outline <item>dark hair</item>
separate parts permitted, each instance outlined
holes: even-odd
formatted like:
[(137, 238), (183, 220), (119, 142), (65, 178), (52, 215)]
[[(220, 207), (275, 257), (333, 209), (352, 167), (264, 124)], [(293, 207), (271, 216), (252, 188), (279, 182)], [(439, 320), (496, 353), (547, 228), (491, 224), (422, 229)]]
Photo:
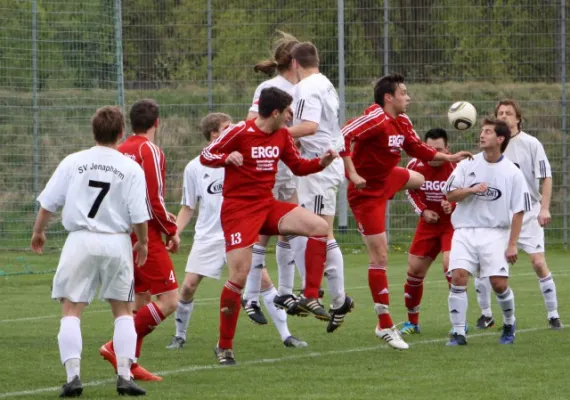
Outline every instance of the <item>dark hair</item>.
[(293, 36), (287, 33), (281, 31), (277, 31), (278, 36), (275, 39), (273, 43), (272, 56), (271, 58), (260, 62), (254, 66), (254, 72), (261, 72), (271, 77), (275, 74), (275, 71), (283, 72), (287, 70), (291, 67), (292, 61), (291, 51), (294, 46), (300, 42)]
[(439, 139), (443, 139), (446, 146), (447, 146), (448, 142), (448, 137), (447, 133), (444, 129), (440, 128), (433, 128), (429, 130), (428, 130), (425, 135), (423, 140), (427, 142), (428, 139), (436, 140)]
[(509, 126), (503, 121), (491, 118), (484, 118), (482, 125), (493, 125), (495, 133), (496, 133), (497, 137), (504, 137), (504, 141), (501, 145), (501, 153), (504, 153), (508, 145), (511, 136), (511, 132)]
[(511, 99), (505, 99), (503, 100), (502, 100), (496, 105), (495, 110), (495, 117), (498, 117), (498, 111), (501, 106), (510, 106), (514, 109), (516, 117), (519, 121), (517, 125), (517, 129), (520, 131), (522, 128), (522, 121), (523, 121), (521, 108), (517, 102)]
[(210, 113), (203, 118), (200, 122), (200, 126), (202, 134), (208, 141), (211, 140), (211, 132), (214, 131), (219, 132), (221, 125), (225, 122), (231, 121), (231, 117), (229, 115), (222, 113)]
[(153, 127), (159, 117), (159, 105), (154, 99), (144, 99), (136, 102), (132, 106), (129, 113), (131, 126), (132, 129), (135, 134), (140, 133), (146, 133), (149, 129)]
[(259, 99), (258, 107), (259, 111), (259, 115), (264, 118), (268, 118), (272, 113), (273, 111), (277, 110), (281, 113), (291, 105), (293, 99), (288, 93), (282, 90), (275, 87), (270, 87), (262, 90)]
[(295, 45), (291, 51), (291, 55), (293, 59), (297, 61), (302, 68), (307, 68), (318, 67), (320, 62), (317, 48), (310, 42), (304, 42)]
[(106, 106), (96, 110), (96, 112), (91, 119), (92, 129), (95, 141), (100, 144), (108, 145), (109, 144), (116, 144), (125, 127), (125, 122), (124, 117), (119, 107), (115, 106)]
[(385, 94), (395, 95), (395, 91), (397, 90), (399, 84), (404, 84), (404, 77), (400, 74), (393, 74), (387, 75), (379, 79), (375, 85), (374, 92), (374, 102), (384, 108), (384, 98)]

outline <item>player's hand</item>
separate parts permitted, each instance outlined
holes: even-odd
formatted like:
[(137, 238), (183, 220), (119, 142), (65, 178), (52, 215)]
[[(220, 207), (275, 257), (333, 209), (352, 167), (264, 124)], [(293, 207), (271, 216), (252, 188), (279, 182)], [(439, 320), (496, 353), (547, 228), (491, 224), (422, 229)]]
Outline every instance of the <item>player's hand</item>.
[(448, 160), (449, 161), (455, 163), (465, 159), (473, 159), (473, 154), (467, 151), (461, 151), (454, 154), (449, 155)]
[(31, 243), (31, 247), (34, 252), (41, 255), (43, 252), (43, 248), (45, 244), (46, 240), (46, 237), (44, 232), (34, 232), (32, 238)]
[(148, 244), (142, 244), (141, 242), (137, 242), (133, 247), (133, 251), (135, 254), (135, 265), (138, 267), (142, 267), (146, 262), (148, 254)]
[(168, 219), (172, 221), (176, 221), (177, 218), (176, 215), (173, 214), (169, 212), (168, 213), (167, 211)]
[(423, 211), (422, 216), (425, 221), (429, 224), (434, 224), (438, 222), (439, 218), (439, 216), (435, 211), (429, 210), (428, 211), (427, 209)]
[(237, 151), (233, 151), (233, 152), (229, 154), (225, 161), (226, 164), (231, 164), (236, 166), (240, 166), (243, 165), (243, 158), (242, 154)]
[(332, 163), (338, 156), (338, 154), (335, 150), (329, 149), (324, 154), (321, 158), (320, 160), (320, 164), (322, 167), (326, 167)]
[(361, 189), (365, 187), (366, 187), (366, 180), (359, 175), (355, 172), (349, 174), (349, 180), (354, 184), (357, 189)]
[(505, 254), (507, 261), (511, 264), (515, 264), (517, 260), (518, 249), (516, 244), (508, 246)]
[(453, 206), (452, 205), (449, 201), (445, 200), (442, 200), (441, 202), (441, 206), (445, 214), (451, 214), (453, 210)]
[(474, 194), (477, 193), (485, 193), (488, 189), (488, 185), (485, 183), (479, 183), (474, 186), (470, 188), (470, 192)]
[(178, 234), (178, 233), (173, 236), (167, 236), (167, 240), (166, 247), (167, 251), (174, 253), (178, 251), (180, 244), (180, 238)]
[(538, 221), (540, 225), (540, 226), (544, 227), (548, 225), (551, 221), (551, 215), (549, 210), (547, 209), (541, 209), (538, 216)]

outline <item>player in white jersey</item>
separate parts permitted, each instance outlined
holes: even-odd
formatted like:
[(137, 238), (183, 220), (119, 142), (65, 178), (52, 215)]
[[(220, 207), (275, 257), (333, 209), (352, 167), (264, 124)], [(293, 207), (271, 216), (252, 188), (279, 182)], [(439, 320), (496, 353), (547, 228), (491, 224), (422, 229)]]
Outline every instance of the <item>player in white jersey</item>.
[[(531, 197), (532, 211), (525, 214), (523, 225), (518, 242), (519, 248), (529, 255), (533, 268), (537, 275), (541, 292), (546, 306), (549, 325), (552, 329), (559, 330), (562, 326), (557, 308), (558, 304), (555, 283), (546, 262), (545, 255), (544, 227), (551, 222), (550, 205), (552, 193), (552, 177), (551, 168), (543, 147), (539, 140), (521, 130), (522, 120), (522, 114), (519, 106), (514, 100), (503, 100), (495, 107), (495, 116), (508, 124), (511, 130), (511, 138), (504, 155), (512, 161), (519, 167), (525, 178)], [(477, 298), (482, 314), (477, 322), (477, 328), (485, 329), (495, 324), (491, 309), (491, 302), (490, 283), (488, 279), (475, 279)]]
[[(136, 333), (130, 306), (134, 298), (133, 249), (137, 254), (137, 266), (145, 263), (148, 250), (147, 222), (150, 218), (146, 202), (146, 185), (143, 171), (138, 164), (115, 150), (124, 133), (124, 117), (118, 107), (105, 107), (98, 110), (91, 121), (96, 146), (67, 156), (59, 165), (38, 198), (41, 207), (36, 219), (31, 245), (34, 252), (41, 254), (46, 240), (45, 231), (52, 214), (62, 207), (62, 224), (69, 233), (63, 248), (53, 282), (52, 297), (62, 303), (62, 315), (58, 339), (61, 362), (66, 367), (67, 383), (63, 385), (60, 397), (75, 397), (81, 395), (83, 389), (80, 379), (80, 363), (82, 348), (80, 321), (83, 310), (93, 299), (100, 285), (99, 297), (108, 301), (115, 319), (113, 340), (118, 360), (118, 371), (117, 390), (119, 394), (138, 395), (146, 393), (131, 380), (130, 367), (135, 357)], [(132, 225), (139, 240), (133, 248), (129, 234)]]
[(485, 119), (480, 135), (480, 147), (483, 151), (470, 160), (461, 161), (448, 180), (443, 190), (450, 202), (457, 202), (456, 208), (452, 215), (452, 223), (455, 230), (453, 238), (450, 257), (451, 287), (448, 301), (450, 317), (453, 329), (448, 346), (466, 345), (467, 284), (469, 275), (485, 278), (489, 276), (491, 284), (503, 313), (504, 326), (500, 340), (501, 344), (514, 344), (516, 325), (514, 295), (508, 284), (509, 266), (517, 261), (517, 244), (525, 213), (531, 211), (531, 200), (523, 174), (511, 161), (502, 154), (508, 145), (510, 137), (510, 129), (504, 121)]
[[(186, 342), (188, 325), (194, 306), (194, 297), (200, 283), (204, 277), (219, 279), (225, 262), (225, 241), (220, 219), (220, 215), (223, 198), (222, 193), (224, 177), (224, 168), (210, 168), (202, 165), (197, 157), (188, 163), (185, 169), (183, 178), (182, 205), (177, 217), (178, 235), (187, 227), (199, 203), (198, 217), (196, 222), (193, 245), (187, 262), (185, 276), (180, 293), (179, 303), (175, 315), (176, 332), (167, 348), (172, 349), (182, 348)], [(273, 299), (276, 294), (276, 289), (272, 285), (262, 292), (263, 299), (268, 310), (285, 346), (290, 347), (306, 347), (307, 344), (292, 336), (287, 325), (286, 313), (274, 306)], [(215, 139), (231, 124), (231, 117), (222, 113), (212, 113), (201, 119), (201, 132), (210, 144)]]
[[(345, 147), (339, 124), (339, 98), (334, 86), (319, 70), (319, 58), (317, 49), (311, 42), (297, 44), (292, 50), (293, 66), (299, 78), (294, 97), (295, 101), (293, 126), (289, 129), (292, 136), (299, 139), (302, 157), (311, 159), (320, 156), (330, 149), (340, 151)], [(342, 254), (333, 234), (334, 221), (338, 189), (344, 178), (344, 162), (339, 158), (321, 172), (298, 179), (298, 191), (300, 204), (326, 220), (329, 227), (325, 273), (332, 302), (327, 332), (333, 332), (343, 323), (345, 317), (354, 307), (354, 301), (345, 294), (344, 281), (344, 267)], [(297, 237), (290, 239), (291, 247), (296, 253), (300, 251), (302, 255), (294, 259), (303, 261), (307, 238)], [(307, 310), (318, 306), (318, 299), (311, 300), (301, 297), (298, 307)]]
[[(251, 106), (247, 116), (247, 120), (253, 119), (258, 116), (258, 103), (261, 91), (269, 87), (276, 87), (292, 95), (298, 79), (292, 68), (291, 49), (300, 42), (290, 34), (278, 31), (278, 36), (274, 42), (273, 58), (258, 63), (254, 68), (254, 72), (262, 72), (271, 77), (277, 71), (279, 75), (263, 82), (256, 88)], [(270, 237), (265, 235), (260, 235), (258, 243), (254, 245), (253, 250), (252, 266), (244, 290), (242, 305), (249, 318), (257, 324), (267, 324), (267, 320), (259, 308), (259, 297), (261, 293), (274, 286), (265, 268), (265, 253)], [(295, 263), (293, 253), (286, 237), (279, 235), (276, 247), (276, 254), (279, 277), (277, 295), (274, 300), (276, 305), (287, 310), (290, 315), (300, 314), (296, 306), (296, 299), (293, 293), (295, 266), (296, 264), (300, 269), (301, 278), (304, 278), (303, 261)], [(279, 161), (275, 184), (273, 191), (275, 198), (282, 201), (298, 204), (298, 199), (296, 189), (296, 179), (290, 170), (283, 162)], [(306, 312), (301, 314), (306, 316)]]

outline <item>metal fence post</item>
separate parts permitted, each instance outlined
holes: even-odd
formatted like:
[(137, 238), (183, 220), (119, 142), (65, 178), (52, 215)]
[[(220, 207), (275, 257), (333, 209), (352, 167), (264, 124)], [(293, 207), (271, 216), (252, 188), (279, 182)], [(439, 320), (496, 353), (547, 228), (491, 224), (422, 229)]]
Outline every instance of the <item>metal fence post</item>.
[(123, 66), (123, 55), (122, 32), (122, 4), (121, 0), (115, 0), (114, 4), (115, 10), (114, 15), (115, 35), (116, 57), (117, 90), (117, 102), (120, 107), (124, 111), (125, 102)]
[(37, 0), (33, 0), (32, 3), (32, 100), (33, 122), (33, 180), (34, 202), (34, 210), (37, 215), (40, 206), (36, 200), (39, 193), (39, 115), (38, 98), (37, 47)]
[(561, 40), (560, 59), (561, 60), (560, 67), (560, 77), (562, 89), (561, 94), (561, 114), (562, 146), (562, 169), (563, 211), (563, 242), (565, 249), (568, 245), (568, 162), (567, 139), (568, 134), (567, 123), (567, 101), (566, 78), (566, 72), (567, 68), (566, 61), (566, 43), (567, 39), (566, 30), (566, 0), (561, 0), (560, 16), (561, 20), (560, 29)]
[[(339, 98), (339, 122), (340, 126), (344, 125), (346, 118), (346, 104), (345, 81), (345, 65), (344, 24), (344, 0), (338, 0), (337, 4), (338, 44), (338, 90)], [(346, 233), (348, 228), (348, 215), (347, 192), (347, 182), (345, 178), (340, 185), (339, 196), (339, 211), (338, 228), (341, 233)]]
[[(383, 51), (384, 65), (383, 72), (384, 76), (389, 74), (389, 0), (384, 0), (384, 18), (383, 41), (384, 47)], [(388, 201), (386, 209), (386, 235), (388, 244), (390, 244), (390, 236), (390, 201)]]
[(207, 70), (208, 92), (208, 112), (213, 112), (213, 59), (212, 36), (212, 0), (207, 0)]

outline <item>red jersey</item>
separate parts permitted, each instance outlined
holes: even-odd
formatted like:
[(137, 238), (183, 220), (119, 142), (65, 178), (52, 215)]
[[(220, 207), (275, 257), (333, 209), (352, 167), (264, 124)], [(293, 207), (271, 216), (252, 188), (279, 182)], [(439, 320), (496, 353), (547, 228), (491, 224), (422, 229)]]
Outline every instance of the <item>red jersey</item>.
[[(291, 170), (295, 175), (302, 176), (318, 172), (324, 169), (320, 164), (320, 158), (308, 160), (301, 157), (287, 129), (282, 128), (272, 133), (267, 133), (260, 130), (255, 123), (255, 120), (241, 122), (226, 129), (219, 138), (203, 150), (200, 157), (200, 162), (204, 165), (210, 167), (225, 167), (225, 173), (223, 192), (224, 198), (248, 198), (265, 199), (274, 198), (272, 192), (275, 182), (278, 161), (282, 160)], [(225, 163), (227, 156), (235, 150), (243, 155), (243, 164), (239, 166)]]
[(131, 135), (119, 146), (118, 150), (125, 155), (136, 161), (144, 170), (147, 187), (147, 200), (152, 218), (149, 222), (149, 228), (153, 228), (169, 236), (176, 235), (177, 227), (175, 220), (170, 218), (166, 208), (164, 199), (165, 187), (165, 177), (166, 171), (165, 158), (161, 149), (150, 141), (145, 136), (137, 135)]
[(437, 151), (423, 143), (418, 137), (409, 118), (405, 114), (401, 114), (396, 118), (390, 117), (379, 105), (375, 104), (367, 108), (362, 116), (349, 121), (342, 130), (345, 142), (345, 150), (339, 154), (343, 157), (351, 155), (357, 173), (367, 181), (366, 188), (361, 191), (366, 195), (376, 195), (381, 193), (385, 181), (388, 177), (392, 169), (398, 165), (401, 159), (401, 153), (402, 149), (411, 156), (426, 161), (432, 161)]
[(414, 208), (415, 211), (419, 216), (425, 209), (434, 211), (440, 216), (439, 224), (450, 224), (451, 214), (446, 214), (441, 207), (441, 202), (446, 199), (442, 189), (455, 168), (456, 164), (448, 162), (443, 163), (440, 167), (432, 167), (427, 162), (423, 162), (417, 159), (412, 159), (408, 164), (407, 168), (422, 174), (425, 178), (425, 183), (419, 189), (409, 190), (406, 193), (409, 201)]

